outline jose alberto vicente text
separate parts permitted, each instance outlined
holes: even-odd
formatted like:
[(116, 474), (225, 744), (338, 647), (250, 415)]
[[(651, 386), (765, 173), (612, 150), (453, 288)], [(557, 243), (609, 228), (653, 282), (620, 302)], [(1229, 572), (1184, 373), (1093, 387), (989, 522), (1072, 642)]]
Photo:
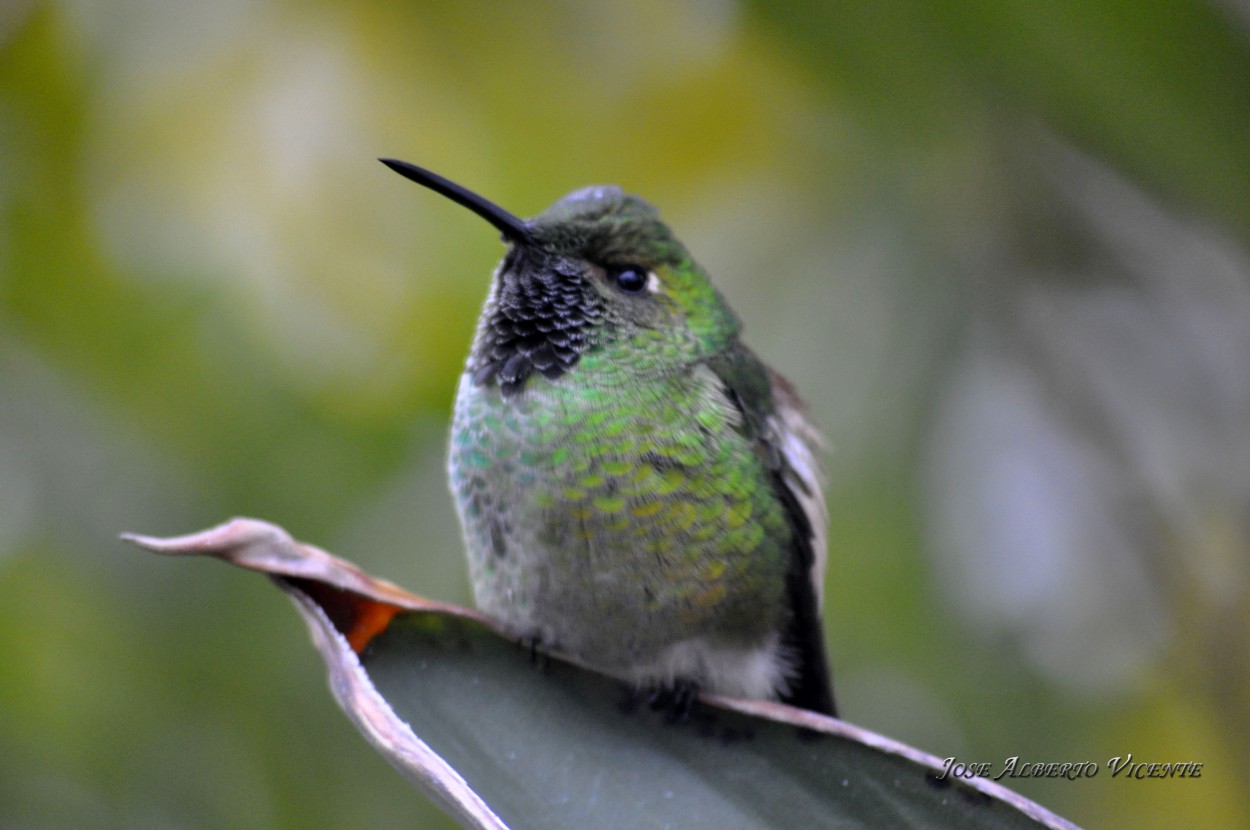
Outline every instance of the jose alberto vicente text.
[[(986, 777), (995, 780), (1006, 778), (1065, 778), (1071, 780), (1096, 777), (1102, 767), (1095, 761), (1053, 762), (1025, 762), (1018, 756), (1008, 757), (997, 767), (989, 762), (963, 762), (952, 756), (944, 759), (942, 773), (935, 778), (940, 781), (950, 778), (965, 778)], [(1132, 752), (1126, 755), (1112, 757), (1105, 762), (1105, 767), (1112, 778), (1138, 779), (1167, 778), (1201, 778), (1203, 763), (1191, 761), (1167, 762), (1146, 762), (1135, 760)]]

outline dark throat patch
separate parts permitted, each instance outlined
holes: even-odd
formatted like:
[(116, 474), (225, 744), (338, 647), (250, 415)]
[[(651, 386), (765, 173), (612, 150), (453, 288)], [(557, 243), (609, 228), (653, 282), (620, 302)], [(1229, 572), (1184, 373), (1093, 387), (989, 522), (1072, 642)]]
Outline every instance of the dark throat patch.
[(520, 391), (529, 377), (536, 371), (549, 379), (557, 378), (569, 370), (590, 345), (590, 330), (603, 314), (603, 302), (573, 263), (518, 246), (508, 253), (501, 268), (493, 301), (487, 303), (485, 326), (470, 361), (474, 384), (486, 386), (497, 383), (505, 397)]

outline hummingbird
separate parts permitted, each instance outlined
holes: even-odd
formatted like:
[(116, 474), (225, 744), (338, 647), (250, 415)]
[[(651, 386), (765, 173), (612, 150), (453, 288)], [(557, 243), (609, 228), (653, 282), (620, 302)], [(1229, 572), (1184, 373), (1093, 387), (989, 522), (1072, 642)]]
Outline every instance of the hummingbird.
[(821, 622), (826, 526), (821, 441), (793, 387), (740, 341), (741, 321), (651, 204), (614, 186), (591, 186), (566, 195), (533, 219), (523, 220), (479, 195), (420, 166), (384, 158), (387, 167), (472, 211), (498, 229), (507, 250), (495, 270), (456, 393), (448, 459), (450, 487), (462, 527), (475, 603), (517, 635), (670, 701), (690, 701), (699, 690), (735, 697), (778, 700), (827, 715), (836, 714)]

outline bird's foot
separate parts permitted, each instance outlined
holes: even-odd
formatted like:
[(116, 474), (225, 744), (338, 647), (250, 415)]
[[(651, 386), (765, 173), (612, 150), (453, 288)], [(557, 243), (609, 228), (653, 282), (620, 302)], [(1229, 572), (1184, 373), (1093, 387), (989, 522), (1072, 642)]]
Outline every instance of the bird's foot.
[(542, 639), (539, 635), (528, 635), (520, 638), (519, 642), (522, 648), (526, 650), (531, 664), (538, 667), (545, 673), (550, 669), (549, 651)]
[(650, 692), (647, 702), (652, 711), (665, 711), (665, 722), (670, 723), (683, 723), (688, 720), (699, 691), (699, 685), (691, 681), (678, 680), (669, 685), (658, 687)]

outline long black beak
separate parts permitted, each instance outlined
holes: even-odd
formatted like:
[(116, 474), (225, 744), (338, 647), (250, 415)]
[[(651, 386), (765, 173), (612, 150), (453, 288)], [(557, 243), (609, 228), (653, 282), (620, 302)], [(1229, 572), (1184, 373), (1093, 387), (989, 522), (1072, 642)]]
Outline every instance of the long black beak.
[(530, 246), (535, 243), (525, 222), (511, 213), (464, 187), (426, 169), (406, 162), (387, 158), (379, 158), (380, 162), (401, 175), (448, 198), (472, 211), (496, 227), (506, 239), (519, 244)]

